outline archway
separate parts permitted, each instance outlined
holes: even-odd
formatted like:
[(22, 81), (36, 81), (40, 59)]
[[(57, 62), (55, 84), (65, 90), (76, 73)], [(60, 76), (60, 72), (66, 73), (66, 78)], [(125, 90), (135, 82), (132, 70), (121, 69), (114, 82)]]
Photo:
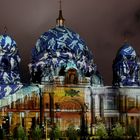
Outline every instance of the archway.
[(87, 134), (87, 125), (88, 127), (87, 117), (86, 110), (87, 112), (87, 107), (84, 102), (79, 101), (81, 100), (74, 99), (70, 99), (72, 100), (64, 100), (60, 102), (61, 116), (60, 114), (61, 118), (61, 124), (60, 124), (62, 128), (60, 129), (65, 130), (66, 130), (70, 124), (74, 124), (76, 129), (79, 129), (81, 134), (81, 137), (85, 137)]

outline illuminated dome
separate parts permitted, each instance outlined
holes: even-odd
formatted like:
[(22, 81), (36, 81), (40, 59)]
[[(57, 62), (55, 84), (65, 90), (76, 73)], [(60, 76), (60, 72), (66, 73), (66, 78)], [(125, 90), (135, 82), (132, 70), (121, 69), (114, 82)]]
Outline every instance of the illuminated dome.
[(130, 57), (135, 58), (136, 58), (136, 53), (134, 49), (129, 43), (124, 43), (126, 44), (123, 44), (121, 48), (119, 50), (117, 54), (118, 55), (116, 56), (121, 58), (125, 56), (125, 57), (129, 59)]
[(122, 86), (137, 86), (139, 85), (138, 72), (139, 67), (138, 65), (137, 58), (136, 60), (137, 56), (136, 53), (133, 47), (128, 43), (124, 43), (117, 53), (116, 57), (113, 63), (113, 85)]
[(20, 59), (17, 49), (16, 42), (9, 36), (5, 34), (6, 35), (0, 35), (0, 84), (9, 84), (20, 83), (19, 71), (19, 67)]
[(85, 43), (78, 34), (67, 28), (63, 26), (58, 26), (41, 35), (36, 44), (35, 47), (32, 52), (32, 63), (29, 65), (32, 78), (33, 76), (35, 77), (33, 73), (36, 73), (36, 78), (41, 77), (45, 77), (45, 75), (49, 75), (51, 73), (52, 76), (49, 77), (49, 79), (54, 79), (51, 77), (56, 76), (61, 76), (58, 74), (64, 75), (67, 71), (71, 69), (75, 69), (77, 71), (78, 75), (84, 76), (88, 76), (90, 77), (94, 72), (95, 65), (93, 62), (93, 56), (91, 52), (88, 48)]
[[(84, 56), (83, 55), (87, 57), (87, 59), (92, 59), (91, 53), (89, 51), (86, 45), (82, 39), (80, 38), (79, 34), (78, 34), (67, 28), (63, 26), (61, 28), (61, 26), (49, 30), (49, 31), (44, 33), (37, 41), (35, 48), (33, 51), (33, 60), (37, 60), (45, 54), (43, 53), (47, 51), (49, 52), (53, 55), (58, 57), (75, 59), (77, 60), (82, 58), (80, 57)], [(64, 54), (65, 55), (61, 55), (60, 52)]]

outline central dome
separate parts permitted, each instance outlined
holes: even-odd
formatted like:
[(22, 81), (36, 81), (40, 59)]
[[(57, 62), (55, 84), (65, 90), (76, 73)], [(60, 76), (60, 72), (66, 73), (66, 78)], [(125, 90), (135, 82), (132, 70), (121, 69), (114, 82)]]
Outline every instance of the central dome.
[(95, 74), (96, 68), (95, 69), (96, 66), (93, 61), (93, 56), (91, 52), (88, 48), (83, 40), (84, 39), (81, 39), (80, 35), (74, 32), (70, 29), (64, 26), (56, 26), (55, 28), (51, 29), (40, 36), (36, 43), (35, 47), (33, 48), (32, 55), (32, 62), (29, 66), (31, 74), (32, 80), (33, 81), (42, 82), (39, 80), (35, 80), (38, 79), (45, 79), (42, 81), (49, 81), (54, 80), (54, 77), (65, 76), (66, 76), (68, 80), (69, 74), (73, 74), (78, 76), (76, 79), (80, 76), (81, 77), (89, 77), (93, 75), (91, 74)]
[[(33, 51), (33, 60), (37, 60), (45, 54), (43, 53), (47, 51), (58, 56), (60, 52), (63, 53), (67, 54), (62, 57), (68, 57), (72, 58), (76, 57), (77, 60), (81, 58), (84, 54), (85, 55), (89, 58), (87, 59), (91, 59), (91, 54), (88, 49), (88, 48), (84, 42), (80, 37), (79, 34), (78, 34), (67, 28), (63, 26), (59, 26), (52, 29), (51, 29), (47, 32), (46, 32), (42, 35), (40, 37), (37, 41), (35, 48)], [(72, 54), (69, 54), (70, 53)]]

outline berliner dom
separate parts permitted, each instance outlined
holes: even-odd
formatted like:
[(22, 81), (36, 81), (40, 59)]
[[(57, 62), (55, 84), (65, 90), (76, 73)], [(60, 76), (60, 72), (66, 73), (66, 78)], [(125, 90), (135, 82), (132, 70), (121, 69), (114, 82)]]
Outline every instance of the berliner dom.
[[(126, 42), (119, 49), (114, 60), (112, 60), (113, 82), (111, 86), (105, 86), (102, 77), (96, 64), (96, 58), (94, 58), (93, 53), (79, 34), (75, 32), (71, 29), (65, 26), (65, 19), (63, 18), (61, 6), (61, 0), (60, 3), (59, 15), (56, 21), (56, 26), (40, 35), (32, 49), (31, 56), (31, 60), (29, 64), (30, 82), (25, 84), (20, 81), (20, 61), (21, 61), (16, 43), (11, 37), (6, 34), (0, 36), (0, 114), (0, 128), (5, 131), (6, 138), (12, 137), (15, 139), (20, 139), (17, 134), (18, 130), (22, 130), (23, 134), (22, 138), (27, 139), (35, 139), (36, 133), (41, 132), (40, 138), (45, 139), (65, 139), (70, 138), (69, 131), (72, 130), (72, 135), (77, 134), (75, 139), (79, 139), (83, 140), (96, 138), (98, 125), (102, 124), (107, 136), (111, 135), (117, 122), (122, 128), (122, 132), (124, 129), (124, 138), (130, 137), (130, 133), (128, 133), (129, 128), (133, 128), (138, 137), (140, 134), (140, 119), (139, 115), (140, 109), (140, 58), (132, 45)], [(56, 137), (56, 132), (59, 133)]]

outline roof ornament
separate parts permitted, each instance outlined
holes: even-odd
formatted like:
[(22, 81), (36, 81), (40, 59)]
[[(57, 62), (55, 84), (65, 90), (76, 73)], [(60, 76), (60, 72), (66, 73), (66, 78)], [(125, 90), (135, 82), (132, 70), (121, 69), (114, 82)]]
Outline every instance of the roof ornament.
[(64, 26), (65, 19), (63, 18), (62, 11), (62, 2), (63, 1), (59, 0), (59, 15), (57, 19), (56, 20), (56, 26)]
[(62, 2), (63, 1), (59, 0), (59, 10), (62, 10)]
[(133, 36), (133, 33), (131, 31), (127, 31), (127, 30), (123, 32), (124, 43), (128, 43)]
[(7, 34), (7, 31), (8, 29), (6, 25), (4, 27), (4, 34)]

